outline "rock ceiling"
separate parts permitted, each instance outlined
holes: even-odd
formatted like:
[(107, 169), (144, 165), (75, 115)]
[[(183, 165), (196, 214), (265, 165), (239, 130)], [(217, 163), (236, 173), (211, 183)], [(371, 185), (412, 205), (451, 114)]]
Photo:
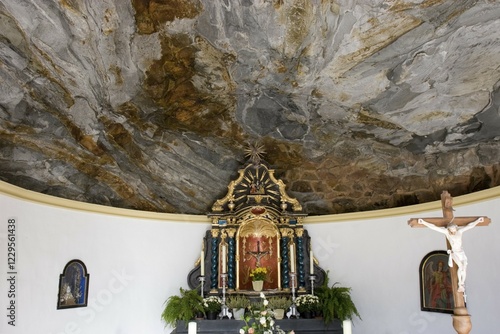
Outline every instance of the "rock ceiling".
[(264, 157), (287, 186), (288, 194), (298, 199), (310, 216), (396, 207), (437, 200), (443, 189), (456, 196), (500, 185), (500, 5), (499, 1), (405, 0), (106, 0), (92, 1), (64, 0), (0, 0), (0, 180), (26, 189), (75, 200), (123, 208), (171, 213), (206, 214), (215, 200), (227, 194), (227, 186), (247, 160), (244, 153), (248, 143), (259, 142), (267, 151)]

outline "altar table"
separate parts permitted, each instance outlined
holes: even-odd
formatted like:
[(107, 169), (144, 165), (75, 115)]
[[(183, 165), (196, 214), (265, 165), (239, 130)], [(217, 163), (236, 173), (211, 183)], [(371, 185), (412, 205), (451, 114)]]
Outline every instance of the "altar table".
[[(284, 319), (282, 320), (276, 320), (275, 326), (279, 325), (281, 329), (287, 332), (293, 329), (296, 334), (314, 334), (318, 333), (343, 334), (342, 324), (340, 320), (335, 320), (329, 324), (324, 323), (323, 319)], [(194, 320), (197, 324), (197, 334), (208, 334), (212, 333), (223, 334), (239, 334), (239, 330), (245, 325), (244, 321), (229, 319), (224, 319), (220, 320)], [(188, 333), (188, 329), (185, 323), (181, 321), (179, 321), (175, 330), (170, 334)]]

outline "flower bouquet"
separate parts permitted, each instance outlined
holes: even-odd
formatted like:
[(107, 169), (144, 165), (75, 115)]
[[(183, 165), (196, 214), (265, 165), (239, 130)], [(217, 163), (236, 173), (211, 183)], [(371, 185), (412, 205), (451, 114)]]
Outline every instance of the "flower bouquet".
[(252, 281), (264, 281), (267, 275), (267, 268), (263, 267), (256, 267), (255, 269), (251, 270), (250, 275), (250, 279), (251, 277)]
[(213, 319), (215, 315), (221, 311), (222, 302), (221, 299), (217, 296), (210, 296), (203, 299), (203, 303), (202, 303), (205, 313), (206, 311), (207, 318), (211, 319), (212, 318)]
[[(260, 293), (260, 297), (262, 301), (262, 303), (258, 305), (252, 304), (250, 307), (250, 313), (244, 317), (245, 326), (240, 329), (239, 334), (285, 334), (285, 331), (281, 330), (278, 325), (275, 328), (275, 321), (273, 318), (273, 313), (268, 307), (269, 303), (264, 294), (265, 293)], [(291, 331), (287, 334), (294, 334), (294, 331)]]
[(301, 313), (309, 312), (313, 312), (316, 311), (319, 305), (319, 298), (316, 296), (310, 294), (306, 294), (300, 296), (296, 298), (295, 303), (297, 307), (297, 310)]

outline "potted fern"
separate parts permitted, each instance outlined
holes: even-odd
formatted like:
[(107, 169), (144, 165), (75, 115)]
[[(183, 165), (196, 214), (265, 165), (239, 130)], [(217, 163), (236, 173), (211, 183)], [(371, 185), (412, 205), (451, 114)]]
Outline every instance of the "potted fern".
[(175, 328), (178, 321), (184, 321), (186, 326), (190, 320), (194, 319), (197, 313), (205, 311), (202, 304), (203, 300), (196, 290), (192, 290), (180, 288), (180, 295), (174, 295), (169, 297), (165, 303), (165, 307), (162, 313), (161, 317), (165, 324)]
[(352, 320), (353, 316), (356, 316), (361, 319), (360, 315), (350, 295), (351, 288), (347, 287), (341, 287), (337, 286), (338, 282), (330, 286), (329, 285), (328, 271), (323, 284), (314, 291), (319, 298), (319, 310), (321, 311), (325, 323), (329, 323), (336, 319), (343, 321), (346, 320)]

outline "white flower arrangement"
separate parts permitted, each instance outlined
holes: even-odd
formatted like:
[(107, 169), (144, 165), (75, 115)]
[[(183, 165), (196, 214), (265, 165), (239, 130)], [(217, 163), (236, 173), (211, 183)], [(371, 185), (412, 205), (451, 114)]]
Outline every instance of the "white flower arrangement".
[[(274, 313), (268, 307), (269, 302), (261, 291), (260, 296), (262, 300), (262, 306), (258, 309), (251, 309), (250, 314), (254, 316), (246, 316), (244, 319), (245, 323), (244, 327), (240, 329), (239, 334), (273, 334), (275, 333), (280, 334), (285, 334), (285, 331), (281, 330), (277, 325), (275, 329)], [(294, 331), (290, 331), (288, 334), (294, 334)]]
[(299, 312), (315, 311), (317, 308), (319, 304), (319, 298), (316, 296), (310, 294), (306, 294), (300, 296), (296, 298), (295, 303)]
[(222, 301), (221, 300), (218, 296), (210, 296), (203, 299), (203, 308), (208, 312), (216, 312), (221, 310)]

